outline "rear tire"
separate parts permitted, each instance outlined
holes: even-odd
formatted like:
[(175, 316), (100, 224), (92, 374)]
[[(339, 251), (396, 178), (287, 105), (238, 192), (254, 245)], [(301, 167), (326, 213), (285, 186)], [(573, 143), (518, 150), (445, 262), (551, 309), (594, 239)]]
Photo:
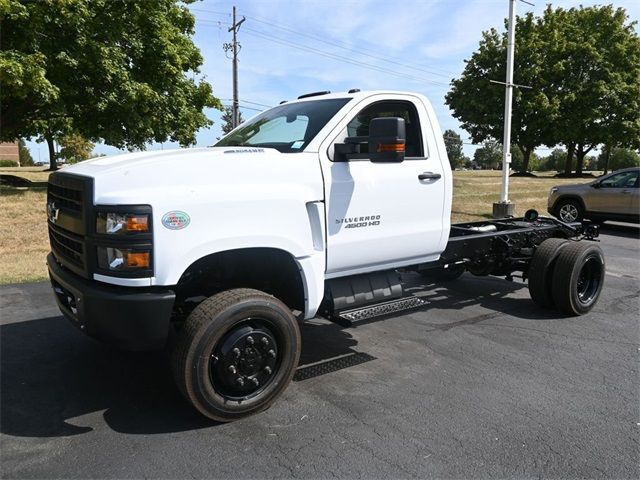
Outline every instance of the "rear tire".
[(183, 325), (172, 353), (172, 368), (178, 388), (188, 401), (202, 414), (216, 421), (229, 422), (265, 410), (277, 399), (291, 381), (299, 360), (301, 344), (299, 329), (296, 319), (288, 308), (276, 298), (260, 291), (248, 289), (234, 289), (217, 294), (205, 300), (194, 309)]
[(533, 301), (538, 305), (544, 308), (554, 308), (554, 303), (552, 289), (552, 279), (555, 264), (561, 249), (569, 242), (565, 239), (557, 238), (550, 238), (543, 241), (536, 249), (529, 266), (528, 275), (528, 286), (530, 295)]
[(599, 246), (582, 242), (572, 242), (560, 251), (553, 276), (553, 299), (558, 309), (565, 314), (573, 316), (587, 314), (596, 303), (603, 288), (605, 273), (605, 261), (603, 253)]

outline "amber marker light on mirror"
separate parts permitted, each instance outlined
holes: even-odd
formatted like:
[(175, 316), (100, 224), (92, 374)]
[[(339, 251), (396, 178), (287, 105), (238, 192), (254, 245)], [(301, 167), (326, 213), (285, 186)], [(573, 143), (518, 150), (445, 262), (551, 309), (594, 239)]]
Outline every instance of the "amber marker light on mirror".
[(403, 143), (399, 143), (397, 144), (379, 144), (378, 148), (378, 152), (395, 152), (400, 153), (405, 151), (405, 144)]

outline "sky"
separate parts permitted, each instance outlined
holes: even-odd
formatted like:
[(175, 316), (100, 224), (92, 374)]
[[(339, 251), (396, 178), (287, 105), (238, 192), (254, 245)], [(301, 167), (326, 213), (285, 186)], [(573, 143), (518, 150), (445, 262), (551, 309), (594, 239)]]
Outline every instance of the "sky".
[[(232, 62), (222, 45), (231, 41), (230, 27), (232, 7), (236, 6), (238, 19), (246, 18), (239, 31), (239, 96), (244, 120), (266, 108), (309, 92), (329, 90), (333, 92), (347, 91), (352, 88), (412, 91), (426, 95), (433, 105), (443, 131), (450, 128), (460, 133), (465, 143), (465, 153), (471, 157), (475, 148), (444, 102), (450, 81), (461, 74), (466, 59), (477, 49), (482, 32), (493, 27), (503, 32), (510, 0), (235, 0), (204, 0), (188, 5), (196, 18), (194, 42), (200, 49), (205, 60), (200, 73), (213, 86), (214, 94), (229, 106), (232, 96)], [(611, 3), (627, 10), (630, 20), (640, 21), (640, 0), (617, 0), (610, 2), (559, 0), (544, 3), (536, 0), (517, 1), (516, 14), (532, 11), (539, 16), (550, 2), (555, 7), (567, 8)], [(211, 146), (221, 135), (220, 111), (209, 109), (204, 112), (215, 124), (198, 132), (197, 146)], [(46, 145), (28, 141), (34, 160), (48, 161)], [(98, 144), (93, 152), (109, 155), (123, 153), (114, 147)], [(177, 144), (150, 144), (149, 149), (179, 148)]]

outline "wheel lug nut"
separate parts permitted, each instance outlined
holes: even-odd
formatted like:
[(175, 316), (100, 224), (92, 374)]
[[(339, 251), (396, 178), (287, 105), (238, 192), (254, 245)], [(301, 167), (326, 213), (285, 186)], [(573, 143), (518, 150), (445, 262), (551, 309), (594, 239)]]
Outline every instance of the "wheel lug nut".
[(272, 371), (271, 367), (267, 366), (264, 368), (264, 372), (268, 375), (269, 375), (273, 372)]
[(236, 379), (236, 383), (241, 387), (244, 386), (244, 379), (240, 377)]
[(266, 337), (262, 337), (261, 340), (261, 342), (265, 347), (269, 345), (269, 341)]
[(246, 340), (246, 341), (249, 345), (253, 345), (255, 342), (252, 336), (248, 336)]
[(239, 348), (234, 348), (232, 351), (233, 354), (237, 357), (239, 357), (241, 352), (240, 352)]
[(267, 353), (269, 357), (274, 358), (275, 358), (276, 354), (274, 350), (272, 349), (267, 352)]
[(235, 374), (237, 371), (236, 367), (234, 365), (230, 365), (228, 368), (228, 370), (231, 374)]
[(259, 386), (259, 382), (257, 378), (256, 379), (255, 377), (251, 379), (251, 380), (255, 387)]

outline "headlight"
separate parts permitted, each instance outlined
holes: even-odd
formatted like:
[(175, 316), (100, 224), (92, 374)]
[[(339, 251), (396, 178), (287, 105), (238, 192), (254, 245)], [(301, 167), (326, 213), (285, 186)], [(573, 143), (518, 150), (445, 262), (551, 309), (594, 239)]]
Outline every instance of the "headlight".
[(151, 252), (148, 250), (144, 250), (121, 248), (97, 247), (98, 259), (98, 264), (101, 269), (122, 272), (137, 272), (143, 270), (149, 270), (151, 267)]
[(100, 212), (97, 217), (96, 226), (97, 233), (102, 234), (114, 234), (119, 235), (135, 233), (149, 233), (149, 214), (113, 213)]

